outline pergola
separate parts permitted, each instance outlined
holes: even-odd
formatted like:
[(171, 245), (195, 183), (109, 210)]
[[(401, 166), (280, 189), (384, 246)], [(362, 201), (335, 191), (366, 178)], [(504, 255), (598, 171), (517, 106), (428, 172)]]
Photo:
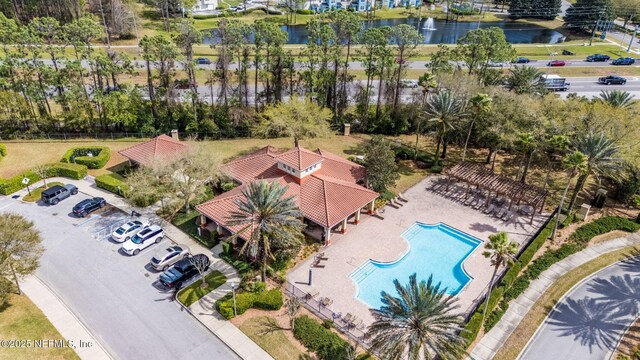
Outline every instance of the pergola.
[[(535, 209), (538, 208), (540, 213), (542, 212), (548, 191), (535, 186), (514, 180), (502, 174), (496, 174), (490, 170), (479, 164), (464, 162), (444, 170), (444, 174), (448, 177), (446, 185), (447, 192), (452, 178), (467, 183), (467, 191), (465, 195), (465, 199), (468, 197), (471, 186), (475, 186), (480, 189), (488, 191), (488, 199), (493, 199), (499, 196), (505, 197), (509, 199), (509, 210), (511, 210), (513, 204), (519, 205), (524, 204), (532, 207), (531, 216), (531, 223), (535, 214)], [(491, 201), (487, 201), (486, 206), (488, 207)]]

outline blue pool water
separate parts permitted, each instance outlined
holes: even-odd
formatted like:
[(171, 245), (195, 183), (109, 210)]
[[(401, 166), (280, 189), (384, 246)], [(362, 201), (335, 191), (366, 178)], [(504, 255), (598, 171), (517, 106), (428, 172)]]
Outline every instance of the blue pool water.
[(407, 285), (410, 274), (417, 273), (417, 281), (426, 280), (432, 274), (435, 283), (442, 282), (441, 288), (446, 287), (449, 294), (457, 295), (467, 284), (472, 279), (465, 271), (462, 265), (465, 260), (483, 241), (444, 224), (428, 225), (420, 223), (415, 223), (401, 235), (408, 241), (410, 247), (407, 253), (398, 260), (390, 263), (385, 263), (369, 260), (355, 270), (350, 276), (357, 285), (358, 291), (357, 297), (372, 308), (382, 307), (381, 292), (385, 291), (393, 296), (398, 295), (393, 284), (393, 279), (398, 279), (402, 285)]

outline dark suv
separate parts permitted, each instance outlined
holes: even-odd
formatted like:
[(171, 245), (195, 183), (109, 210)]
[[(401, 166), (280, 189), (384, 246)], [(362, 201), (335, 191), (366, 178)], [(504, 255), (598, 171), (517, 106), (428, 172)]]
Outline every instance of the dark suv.
[(96, 210), (105, 206), (107, 201), (101, 197), (95, 197), (93, 198), (84, 200), (80, 202), (73, 207), (73, 214), (79, 217), (85, 217), (92, 212)]
[(67, 184), (63, 186), (57, 185), (53, 186), (43, 191), (41, 195), (41, 199), (45, 204), (54, 205), (58, 204), (60, 201), (78, 193), (78, 188), (71, 184)]
[(605, 62), (609, 61), (610, 57), (606, 55), (600, 54), (595, 54), (587, 57), (586, 60), (588, 62)]
[[(198, 273), (197, 269), (193, 264), (191, 258), (185, 258), (175, 263), (174, 266), (162, 273), (159, 277), (160, 282), (165, 286), (169, 288), (175, 288), (177, 289), (181, 287), (183, 283), (190, 279)], [(193, 261), (202, 260), (208, 267), (210, 262), (209, 258), (203, 254), (198, 254), (193, 256)]]

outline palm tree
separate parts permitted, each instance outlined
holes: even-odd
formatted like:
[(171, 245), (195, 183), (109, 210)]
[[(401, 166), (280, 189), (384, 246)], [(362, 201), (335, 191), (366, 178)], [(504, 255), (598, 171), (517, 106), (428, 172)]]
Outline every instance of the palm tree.
[(620, 158), (616, 157), (619, 151), (618, 146), (603, 133), (590, 133), (577, 139), (573, 144), (575, 149), (583, 154), (587, 157), (586, 169), (578, 178), (569, 206), (568, 211), (570, 213), (574, 205), (580, 191), (582, 191), (590, 175), (598, 177), (605, 176), (605, 175), (613, 179), (622, 167), (622, 162)]
[(518, 94), (535, 94), (540, 95), (545, 93), (545, 81), (541, 72), (534, 67), (528, 66), (515, 66), (509, 70), (509, 75), (506, 81), (506, 87)]
[(483, 312), (483, 320), (486, 314), (489, 300), (496, 275), (502, 265), (511, 265), (515, 259), (518, 249), (518, 243), (508, 240), (508, 234), (505, 232), (499, 232), (489, 236), (489, 242), (485, 244), (485, 248), (487, 251), (483, 252), (483, 256), (491, 260), (491, 264), (494, 268), (490, 282), (489, 289), (485, 302), (485, 306)]
[(562, 210), (565, 199), (569, 188), (573, 178), (579, 174), (582, 175), (587, 171), (587, 164), (588, 160), (587, 156), (579, 151), (574, 151), (573, 153), (566, 155), (563, 161), (563, 167), (568, 170), (569, 178), (565, 187), (560, 203), (556, 217), (553, 230), (551, 237), (552, 242), (555, 238), (560, 214)]
[(458, 334), (461, 330), (461, 317), (450, 312), (456, 308), (456, 299), (451, 295), (446, 294), (446, 288), (440, 289), (440, 283), (433, 285), (432, 275), (426, 282), (424, 280), (418, 283), (414, 272), (406, 286), (402, 286), (397, 279), (393, 281), (398, 297), (393, 296), (383, 291), (381, 295), (383, 306), (379, 309), (370, 309), (375, 320), (373, 324), (369, 327), (367, 333), (373, 339), (370, 350), (385, 359), (403, 359), (407, 357), (412, 360), (433, 358), (432, 353), (444, 359), (458, 359), (464, 352), (464, 340)]
[(625, 91), (617, 90), (608, 90), (606, 91), (602, 90), (598, 99), (603, 102), (608, 104), (613, 107), (620, 108), (629, 108), (635, 104), (635, 100), (632, 98), (636, 97)]
[(470, 99), (471, 108), (472, 108), (474, 116), (473, 115), (472, 120), (470, 123), (468, 132), (464, 146), (462, 156), (462, 161), (465, 160), (468, 143), (470, 139), (475, 122), (482, 116), (486, 114), (490, 111), (492, 102), (492, 98), (488, 94), (482, 93), (478, 93)]
[(243, 226), (231, 239), (235, 240), (240, 234), (246, 234), (247, 239), (240, 249), (240, 254), (245, 254), (249, 251), (250, 255), (255, 257), (260, 261), (262, 282), (266, 280), (266, 271), (269, 261), (274, 259), (274, 248), (283, 244), (288, 245), (299, 242), (304, 225), (300, 219), (304, 216), (297, 206), (294, 196), (284, 197), (288, 187), (282, 186), (277, 182), (258, 181), (249, 184), (242, 192), (244, 199), (235, 200), (239, 210), (232, 212), (226, 226)]
[(435, 163), (438, 164), (438, 155), (441, 143), (443, 147), (442, 158), (446, 157), (446, 149), (447, 141), (446, 137), (449, 130), (453, 129), (457, 120), (466, 115), (465, 110), (465, 102), (459, 98), (452, 92), (448, 90), (443, 90), (428, 97), (425, 109), (425, 113), (429, 122), (434, 123), (437, 129), (437, 145), (435, 155)]

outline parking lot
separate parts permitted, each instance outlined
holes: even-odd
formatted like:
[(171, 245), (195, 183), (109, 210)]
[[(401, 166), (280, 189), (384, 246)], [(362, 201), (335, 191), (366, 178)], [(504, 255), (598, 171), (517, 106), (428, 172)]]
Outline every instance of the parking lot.
[(154, 285), (159, 274), (149, 268), (149, 261), (154, 253), (171, 245), (171, 240), (165, 237), (160, 244), (152, 245), (136, 256), (128, 256), (119, 250), (121, 245), (112, 241), (105, 236), (118, 225), (131, 219), (130, 215), (108, 205), (84, 218), (75, 218), (71, 212), (74, 204), (90, 197), (81, 193), (62, 201), (57, 206), (45, 206), (41, 204), (26, 204), (7, 197), (0, 197), (0, 212), (8, 211), (20, 214), (33, 221), (41, 232), (45, 249), (36, 275), (54, 291), (93, 333), (115, 359), (190, 359), (194, 358), (233, 359), (238, 358), (231, 350), (174, 302), (174, 293), (160, 290)]

